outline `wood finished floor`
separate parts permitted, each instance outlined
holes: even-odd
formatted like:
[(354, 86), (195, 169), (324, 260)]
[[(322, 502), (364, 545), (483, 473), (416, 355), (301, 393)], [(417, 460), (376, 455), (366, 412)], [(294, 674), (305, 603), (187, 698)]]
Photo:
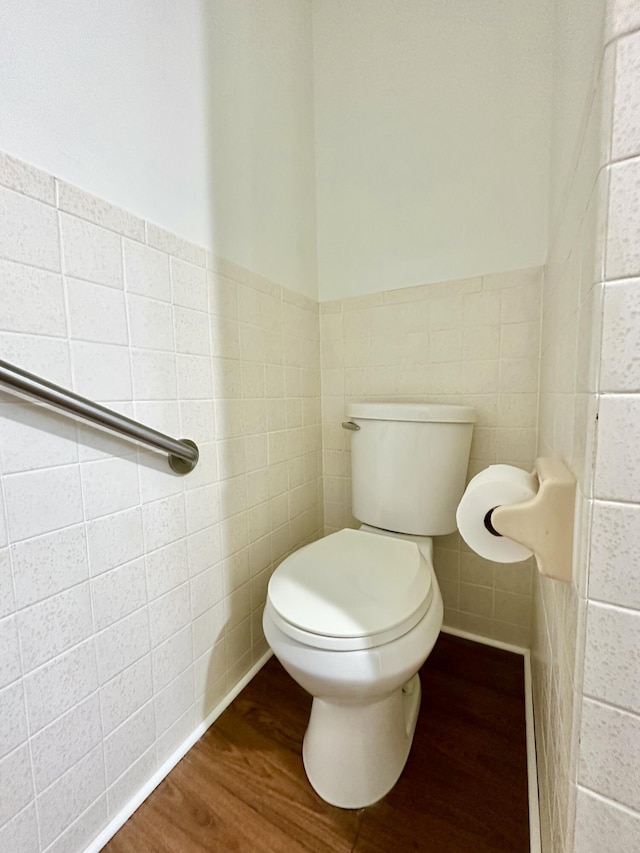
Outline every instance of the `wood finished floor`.
[(413, 851), (440, 853), (524, 853), (529, 850), (523, 659), (514, 654), (442, 634), (421, 672), (423, 699), (411, 754), (398, 784), (383, 800), (365, 809), (346, 811), (325, 804), (307, 784), (300, 753), (311, 701), (273, 657), (223, 714), (104, 848), (107, 853), (191, 853), (197, 851), (225, 851), (243, 853), (391, 853)]

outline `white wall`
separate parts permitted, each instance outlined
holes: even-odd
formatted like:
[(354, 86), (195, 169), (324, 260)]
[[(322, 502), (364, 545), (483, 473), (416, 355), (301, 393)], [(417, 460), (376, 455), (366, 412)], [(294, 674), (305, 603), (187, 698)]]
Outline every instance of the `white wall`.
[(204, 59), (200, 0), (187, 0), (178, 4), (169, 0), (114, 0), (108, 3), (61, 0), (57, 2), (6, 0), (0, 8), (0, 149), (59, 176), (72, 183), (201, 244), (209, 244), (209, 217)]
[(211, 194), (216, 252), (310, 297), (317, 297), (314, 133), (313, 116), (313, 56), (310, 0), (218, 0), (205, 6), (209, 87), (208, 98), (212, 175)]
[(37, 166), (285, 286), (316, 296), (311, 43), (311, 14), (308, 2), (273, 0), (269, 3), (190, 0), (113, 0), (109, 4), (79, 0), (52, 2), (5, 0), (0, 9), (0, 149)]
[(314, 41), (318, 217), (319, 293), (324, 300), (543, 264), (546, 247), (550, 57), (547, 3), (539, 0), (426, 3), (421, 0), (324, 0), (314, 4)]

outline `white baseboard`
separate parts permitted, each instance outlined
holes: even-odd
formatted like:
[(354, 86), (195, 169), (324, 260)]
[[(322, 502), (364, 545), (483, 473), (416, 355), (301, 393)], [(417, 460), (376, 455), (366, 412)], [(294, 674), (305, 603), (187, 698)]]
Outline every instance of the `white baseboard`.
[(444, 633), (522, 655), (524, 657), (525, 709), (528, 789), (530, 853), (541, 853), (541, 842), (536, 752), (533, 703), (532, 681), (529, 649), (509, 644), (449, 627), (443, 626), (441, 630)]
[(529, 650), (524, 647), (510, 644), (494, 639), (478, 635), (455, 628), (443, 625), (440, 632), (500, 649), (522, 655), (524, 656)]
[(195, 729), (147, 782), (111, 821), (85, 850), (85, 853), (98, 853), (108, 842), (199, 739), (239, 694), (272, 656), (272, 651), (268, 650), (200, 724)]

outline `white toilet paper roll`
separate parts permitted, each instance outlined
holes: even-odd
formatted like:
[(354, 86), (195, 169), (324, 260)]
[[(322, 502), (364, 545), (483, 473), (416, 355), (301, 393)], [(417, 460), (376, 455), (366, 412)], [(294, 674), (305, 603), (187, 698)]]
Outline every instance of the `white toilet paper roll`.
[(493, 465), (482, 471), (470, 481), (459, 504), (456, 515), (459, 530), (467, 545), (482, 557), (492, 561), (504, 563), (516, 562), (528, 558), (532, 553), (528, 548), (509, 538), (495, 535), (486, 527), (485, 520), (489, 512), (498, 506), (520, 503), (533, 498), (537, 492), (538, 482), (536, 475), (508, 465)]

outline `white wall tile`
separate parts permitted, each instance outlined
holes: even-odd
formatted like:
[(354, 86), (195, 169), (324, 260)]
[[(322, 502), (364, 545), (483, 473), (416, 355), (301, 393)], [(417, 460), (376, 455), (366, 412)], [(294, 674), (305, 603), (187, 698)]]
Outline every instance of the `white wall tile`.
[(173, 310), (174, 316), (176, 349), (179, 353), (210, 356), (209, 330), (209, 319), (207, 314), (188, 308), (177, 306)]
[(37, 334), (65, 337), (67, 330), (65, 312), (64, 293), (61, 276), (32, 267), (0, 260), (0, 298), (2, 306), (0, 317), (0, 329), (16, 333)]
[(75, 853), (79, 850), (85, 849), (89, 843), (93, 841), (107, 822), (107, 796), (102, 794), (76, 819), (70, 825), (47, 849), (47, 853)]
[(19, 193), (0, 187), (0, 256), (6, 259), (54, 271), (60, 271), (60, 260), (57, 217), (54, 208)]
[(100, 693), (104, 734), (107, 735), (123, 722), (152, 697), (153, 693), (151, 662), (150, 655), (145, 655), (102, 686)]
[(136, 400), (175, 400), (177, 393), (175, 356), (171, 353), (142, 350), (133, 350), (131, 356), (134, 396)]
[(140, 296), (130, 295), (127, 301), (127, 306), (132, 346), (144, 349), (162, 350), (172, 352), (174, 348), (173, 316), (171, 305), (165, 302)]
[(175, 258), (171, 258), (171, 276), (173, 300), (174, 304), (203, 311), (208, 311), (207, 273), (201, 268)]
[(150, 648), (147, 610), (144, 606), (96, 635), (96, 645), (98, 672), (101, 686), (148, 652)]
[(605, 38), (608, 40), (613, 37), (638, 28), (640, 25), (640, 11), (635, 0), (612, 0), (607, 5), (607, 25)]
[(191, 579), (190, 583), (192, 618), (195, 618), (222, 600), (224, 592), (223, 583), (223, 575), (221, 567), (218, 565), (197, 575), (197, 576)]
[(151, 602), (149, 606), (149, 623), (152, 648), (155, 647), (184, 627), (190, 620), (191, 616), (190, 609), (189, 585), (185, 583)]
[(135, 456), (120, 458), (116, 457), (85, 463), (81, 468), (84, 509), (86, 518), (91, 519), (119, 512), (136, 505), (140, 499), (137, 460)]
[(615, 74), (615, 90), (612, 139), (612, 159), (618, 160), (640, 154), (640, 97), (638, 93), (638, 79), (640, 79), (640, 37), (635, 33), (617, 42), (616, 49)]
[(640, 807), (640, 786), (638, 776), (640, 769), (640, 717), (585, 698), (582, 711), (581, 744), (578, 781), (585, 786), (638, 811)]
[(89, 583), (83, 583), (20, 611), (17, 615), (17, 620), (24, 672), (27, 673), (88, 638), (93, 630)]
[(20, 368), (36, 374), (47, 380), (67, 387), (71, 387), (71, 376), (68, 341), (29, 335), (6, 333), (0, 333), (0, 344), (3, 354), (3, 359), (14, 364)]
[(604, 313), (603, 317), (600, 386), (603, 391), (640, 391), (640, 279), (631, 279), (627, 281), (607, 284), (604, 289)]
[(640, 612), (590, 602), (588, 607), (584, 673), (584, 692), (591, 697), (604, 700), (623, 708), (640, 711)]
[(604, 849), (610, 853), (627, 853), (634, 849), (640, 836), (640, 815), (582, 788), (578, 788), (576, 806), (576, 822), (574, 846), (575, 853), (601, 853)]
[(29, 675), (25, 679), (25, 692), (30, 731), (33, 734), (84, 699), (97, 688), (96, 660), (94, 643), (91, 639), (72, 649)]
[(8, 474), (61, 465), (70, 464), (78, 460), (77, 435), (75, 423), (62, 415), (29, 403), (20, 403), (12, 398), (10, 402), (0, 404), (0, 422), (2, 426), (2, 444), (0, 448), (0, 464), (4, 473)]
[(171, 301), (171, 286), (169, 272), (169, 256), (165, 253), (145, 245), (125, 239), (123, 243), (124, 257), (124, 272), (127, 291), (160, 300)]
[(187, 540), (189, 575), (192, 577), (218, 563), (221, 558), (220, 531), (218, 524), (193, 533)]
[(209, 649), (216, 645), (225, 635), (225, 618), (224, 603), (221, 602), (205, 612), (193, 621), (193, 658), (198, 658)]
[(62, 212), (60, 218), (60, 227), (62, 243), (63, 271), (66, 275), (117, 288), (123, 288), (123, 266), (121, 238), (112, 232)]
[(640, 396), (630, 395), (604, 395), (600, 401), (598, 435), (598, 449), (596, 463), (594, 488), (596, 497), (605, 499), (612, 498), (623, 501), (640, 502), (640, 459), (636, 451), (640, 441)]
[(184, 582), (188, 579), (187, 543), (184, 539), (178, 541), (156, 551), (146, 554), (145, 558), (148, 596), (151, 601), (160, 596)]
[(78, 466), (65, 466), (52, 469), (15, 474), (5, 478), (4, 483), (8, 530), (13, 542), (65, 527), (82, 521), (82, 501)]
[(125, 345), (128, 343), (128, 334), (124, 295), (120, 290), (71, 278), (66, 278), (68, 304), (69, 326), (71, 337), (77, 340)]
[(640, 506), (627, 504), (594, 502), (591, 536), (591, 556), (589, 576), (589, 597), (596, 600), (640, 609), (640, 573), (638, 569), (640, 550)]
[(95, 576), (103, 572), (135, 559), (144, 553), (142, 530), (142, 511), (138, 506), (130, 509), (92, 521), (87, 524), (87, 543), (91, 575)]
[(123, 210), (76, 187), (61, 180), (57, 180), (57, 200), (59, 209), (103, 227), (132, 238), (143, 241), (145, 236), (144, 221)]
[(40, 793), (56, 780), (101, 741), (102, 737), (99, 696), (97, 692), (72, 708), (50, 725), (38, 732), (31, 740), (31, 748), (36, 791)]
[(10, 821), (0, 828), (0, 849), (28, 853), (39, 849), (38, 825), (35, 805), (32, 803), (20, 812)]
[(115, 817), (128, 803), (154, 774), (157, 765), (155, 748), (151, 748), (146, 752), (107, 790), (108, 812), (110, 818)]
[(27, 739), (28, 733), (23, 685), (19, 680), (0, 690), (0, 718), (2, 722), (0, 729), (0, 758), (16, 748)]
[(500, 319), (503, 324), (517, 323), (537, 321), (540, 316), (540, 303), (541, 299), (540, 280), (540, 270), (533, 270), (531, 276), (531, 280), (519, 285), (503, 289), (500, 294), (501, 298), (501, 314)]
[(178, 494), (162, 500), (143, 505), (143, 526), (145, 547), (147, 551), (152, 551), (176, 541), (186, 536), (185, 501), (184, 495)]
[(154, 689), (157, 693), (192, 663), (192, 650), (191, 625), (187, 627), (154, 649), (152, 653), (153, 679)]
[(640, 274), (640, 157), (615, 164), (611, 167), (606, 256), (606, 275), (608, 279), (617, 279)]
[(107, 786), (111, 785), (118, 777), (152, 745), (155, 737), (155, 723), (153, 703), (149, 702), (105, 738), (104, 748)]
[(156, 729), (158, 736), (162, 734), (174, 724), (176, 720), (192, 706), (194, 701), (194, 682), (193, 669), (189, 667), (155, 696), (155, 707)]
[(33, 797), (33, 783), (30, 758), (28, 745), (25, 744), (7, 755), (0, 762), (0, 789), (3, 793), (0, 803), (0, 824), (9, 820), (28, 804)]
[(187, 533), (191, 534), (211, 525), (219, 520), (219, 500), (217, 483), (185, 492), (186, 526)]
[(0, 658), (0, 688), (9, 684), (21, 675), (22, 669), (20, 662), (20, 648), (18, 640), (18, 630), (15, 616), (8, 616), (0, 621), (0, 647), (2, 650), (2, 655)]
[(146, 578), (144, 562), (144, 558), (141, 557), (110, 571), (102, 573), (91, 581), (91, 593), (95, 630), (100, 631), (142, 607), (146, 602)]
[(176, 358), (177, 378), (177, 386), (180, 399), (193, 400), (210, 398), (213, 392), (212, 387), (211, 359), (203, 356), (179, 354)]
[(206, 253), (204, 249), (158, 226), (151, 223), (147, 223), (147, 243), (151, 246), (176, 256), (181, 259), (200, 266), (204, 268), (206, 261)]
[(99, 403), (132, 400), (132, 388), (130, 354), (127, 347), (103, 343), (71, 342), (71, 356), (73, 367), (74, 384), (73, 389), (77, 393)]
[(169, 759), (173, 754), (184, 742), (193, 730), (196, 711), (195, 705), (193, 703), (188, 710), (179, 717), (177, 721), (158, 737), (157, 746), (158, 764), (160, 765)]
[(40, 834), (43, 846), (47, 846), (53, 842), (57, 836), (88, 808), (105, 791), (103, 751), (101, 745), (90, 752), (39, 796), (38, 803), (38, 812), (40, 824)]
[(8, 188), (45, 202), (51, 205), (55, 204), (55, 192), (54, 177), (1, 151), (0, 156), (0, 184)]

